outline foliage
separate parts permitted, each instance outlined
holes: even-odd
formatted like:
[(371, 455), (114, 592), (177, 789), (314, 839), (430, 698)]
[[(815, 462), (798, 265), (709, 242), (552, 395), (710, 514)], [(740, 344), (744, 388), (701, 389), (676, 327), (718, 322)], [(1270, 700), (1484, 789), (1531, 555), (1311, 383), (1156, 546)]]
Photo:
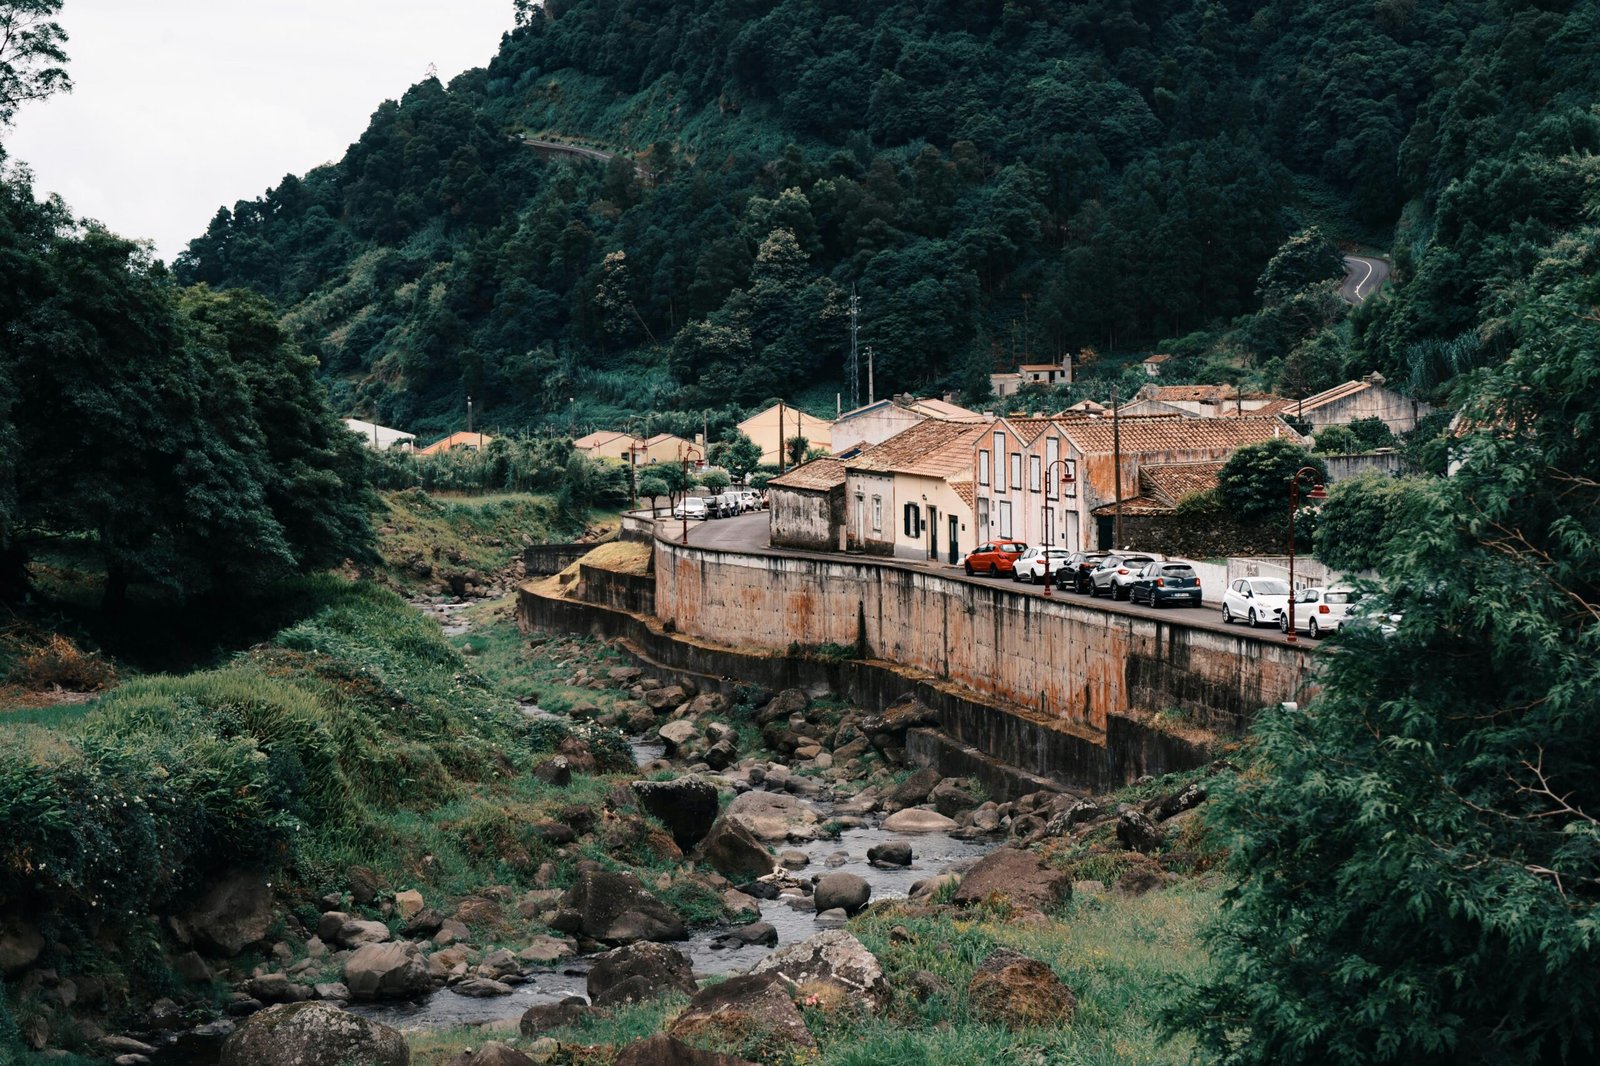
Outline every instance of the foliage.
[(1324, 663), (1320, 692), (1307, 706), (1262, 715), (1249, 766), (1229, 782), (1211, 820), (1229, 831), (1230, 868), (1240, 881), (1211, 936), (1217, 975), (1194, 985), (1173, 1023), (1199, 1033), (1203, 1048), (1230, 1063), (1494, 1061), (1513, 1064), (1592, 1060), (1600, 1053), (1589, 991), (1600, 974), (1600, 954), (1593, 935), (1600, 843), (1595, 816), (1600, 724), (1593, 692), (1600, 681), (1600, 551), (1600, 450), (1595, 439), (1600, 378), (1600, 231), (1590, 225), (1545, 248), (1530, 280), (1531, 295), (1504, 324), (1511, 355), (1503, 367), (1476, 375), (1459, 471), (1387, 520), (1375, 561), (1394, 579), (1377, 604), (1401, 619), (1390, 634), (1370, 625), (1341, 633)]
[(64, 46), (68, 36), (54, 19), (62, 7), (62, 0), (3, 0), (0, 4), (0, 128), (10, 124), (18, 107), (27, 102), (40, 100), (59, 92), (70, 92), (73, 86), (64, 66), (67, 61)]
[(1328, 499), (1320, 505), (1314, 540), (1316, 558), (1337, 570), (1364, 570), (1377, 568), (1390, 551), (1392, 539), (1415, 527), (1421, 513), (1439, 504), (1439, 491), (1432, 482), (1414, 478), (1394, 478), (1381, 474), (1369, 473), (1342, 481), (1328, 488)]
[(1266, 304), (1281, 303), (1292, 294), (1307, 287), (1341, 278), (1344, 274), (1343, 257), (1336, 245), (1318, 228), (1314, 226), (1292, 236), (1280, 246), (1263, 270), (1257, 285), (1256, 294)]
[[(1218, 493), (1228, 512), (1240, 521), (1248, 523), (1286, 523), (1290, 482), (1299, 470), (1309, 467), (1315, 472), (1315, 482), (1323, 482), (1327, 476), (1324, 463), (1298, 443), (1286, 438), (1276, 438), (1238, 449), (1223, 466), (1218, 475)], [(1310, 486), (1303, 483), (1301, 493), (1302, 500)]]
[(761, 450), (745, 433), (731, 428), (722, 440), (711, 445), (708, 457), (710, 462), (726, 469), (733, 478), (742, 480), (760, 464)]

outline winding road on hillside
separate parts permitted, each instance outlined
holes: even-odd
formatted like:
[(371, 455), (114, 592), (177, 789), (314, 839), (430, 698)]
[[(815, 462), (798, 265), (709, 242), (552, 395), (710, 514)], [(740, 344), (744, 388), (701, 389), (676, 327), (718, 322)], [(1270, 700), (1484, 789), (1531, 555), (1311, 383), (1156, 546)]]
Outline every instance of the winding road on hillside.
[(1347, 255), (1343, 258), (1347, 274), (1340, 288), (1340, 295), (1347, 303), (1360, 304), (1377, 292), (1387, 281), (1390, 269), (1389, 264), (1386, 260), (1374, 257)]
[[(727, 519), (688, 523), (688, 542), (692, 546), (734, 551), (824, 559), (841, 557), (835, 554), (772, 548), (769, 538), (769, 513), (764, 511)], [(1199, 609), (1162, 608), (1102, 599), (1056, 590), (1052, 596), (1080, 605), (1118, 614), (1157, 616), (1197, 628), (1243, 634), (1243, 625), (1222, 623), (1217, 605), (1209, 602)], [(1019, 595), (1043, 596), (1043, 587), (1014, 582), (1007, 578), (967, 577), (961, 567), (936, 562), (886, 558), (883, 562), (932, 570), (947, 579), (974, 584), (999, 584)], [(1286, 636), (1272, 628), (1258, 628), (1251, 633), (1256, 639), (1286, 644)], [(681, 527), (677, 520), (668, 520), (662, 527), (676, 541)], [(1319, 642), (1303, 637), (1297, 643), (1314, 649)], [(1210, 595), (1220, 595), (1219, 590), (1210, 590)], [(860, 556), (845, 556), (854, 560)]]
[(520, 138), (524, 144), (537, 149), (558, 154), (564, 154), (583, 159), (604, 163), (608, 162), (614, 157), (614, 153), (567, 143), (530, 137), (524, 134)]

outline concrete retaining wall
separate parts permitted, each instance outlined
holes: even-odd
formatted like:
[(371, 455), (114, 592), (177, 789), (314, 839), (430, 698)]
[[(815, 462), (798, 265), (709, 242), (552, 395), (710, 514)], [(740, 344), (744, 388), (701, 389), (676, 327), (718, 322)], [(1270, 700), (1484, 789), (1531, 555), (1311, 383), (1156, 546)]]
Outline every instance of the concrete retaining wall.
[(594, 548), (595, 544), (560, 544), (536, 545), (525, 548), (523, 554), (525, 573), (529, 576), (550, 576), (560, 573)]
[[(864, 648), (866, 655), (949, 681), (1002, 704), (1016, 705), (1049, 725), (1084, 729), (1091, 736), (1108, 734), (1115, 715), (1170, 712), (1200, 727), (1227, 734), (1241, 733), (1259, 708), (1295, 698), (1311, 667), (1308, 650), (1258, 638), (1247, 631), (1194, 628), (1176, 610), (1160, 617), (1110, 607), (1019, 595), (1002, 584), (974, 584), (883, 561), (793, 558), (682, 546), (657, 539), (656, 546), (656, 615), (680, 634), (771, 651), (828, 643)], [(1014, 744), (1000, 737), (959, 738), (998, 758)], [(1022, 759), (1019, 766), (1054, 765), (1049, 760)]]

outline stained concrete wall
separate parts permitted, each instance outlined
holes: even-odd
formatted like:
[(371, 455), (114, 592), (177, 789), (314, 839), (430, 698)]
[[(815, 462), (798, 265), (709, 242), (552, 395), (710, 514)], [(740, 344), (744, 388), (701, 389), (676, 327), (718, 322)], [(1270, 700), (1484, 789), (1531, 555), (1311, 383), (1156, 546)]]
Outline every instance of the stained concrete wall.
[(844, 487), (841, 483), (835, 489), (823, 492), (772, 487), (769, 492), (770, 510), (770, 538), (773, 544), (787, 547), (825, 551), (839, 549), (840, 535), (845, 519)]
[[(864, 645), (870, 655), (956, 683), (984, 697), (1019, 706), (1048, 723), (1105, 735), (1112, 717), (1128, 712), (1178, 712), (1181, 719), (1221, 733), (1241, 733), (1259, 708), (1295, 698), (1310, 670), (1309, 651), (1258, 637), (1245, 630), (1196, 628), (1178, 611), (1158, 616), (1076, 601), (1023, 596), (1001, 584), (963, 582), (913, 567), (874, 560), (789, 558), (684, 546), (656, 541), (656, 615), (677, 632), (717, 642), (778, 651), (794, 645)], [(995, 754), (1006, 744), (976, 743), (980, 749)]]

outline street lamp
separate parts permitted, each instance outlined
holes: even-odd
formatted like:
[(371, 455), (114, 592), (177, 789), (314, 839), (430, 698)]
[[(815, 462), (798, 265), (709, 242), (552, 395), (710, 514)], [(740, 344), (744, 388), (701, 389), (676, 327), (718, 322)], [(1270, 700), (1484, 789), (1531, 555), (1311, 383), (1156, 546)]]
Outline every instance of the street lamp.
[[(1048, 523), (1046, 518), (1050, 505), (1050, 497), (1047, 491), (1042, 504), (1041, 525), (1041, 537), (1047, 542), (1043, 545), (1045, 574), (1043, 596), (1051, 597), (1052, 569), (1048, 553), (1049, 547), (1048, 538), (1043, 536)], [(1063, 491), (1076, 480), (1070, 460), (1058, 459), (1049, 463), (1044, 472), (1046, 487), (1053, 471), (1056, 466), (1062, 467), (1061, 486)]]
[(1321, 474), (1314, 467), (1305, 466), (1296, 471), (1289, 481), (1289, 591), (1287, 613), (1287, 640), (1291, 643), (1297, 643), (1297, 636), (1294, 613), (1295, 595), (1295, 579), (1294, 572), (1295, 552), (1294, 523), (1299, 501), (1299, 491), (1303, 479), (1309, 474), (1312, 479), (1312, 487), (1306, 497), (1310, 500), (1325, 500), (1327, 496), (1325, 485), (1315, 479)]
[(679, 460), (682, 466), (683, 478), (683, 495), (681, 544), (687, 545), (687, 498), (689, 479), (688, 473), (692, 453), (699, 451), (701, 460), (704, 461), (704, 451), (693, 444), (679, 445)]

